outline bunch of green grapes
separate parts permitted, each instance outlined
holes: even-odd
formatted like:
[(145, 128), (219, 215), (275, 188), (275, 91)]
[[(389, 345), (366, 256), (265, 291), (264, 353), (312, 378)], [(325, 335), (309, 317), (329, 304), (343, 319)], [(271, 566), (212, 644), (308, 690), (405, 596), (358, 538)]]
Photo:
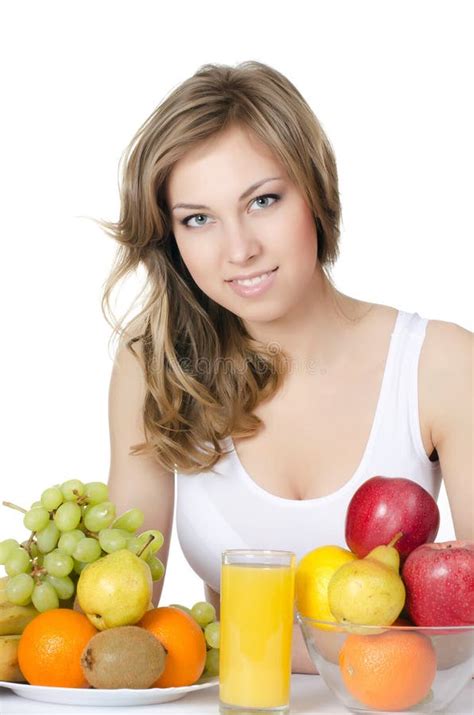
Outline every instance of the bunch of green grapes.
[(13, 538), (0, 542), (0, 564), (4, 565), (8, 578), (6, 593), (9, 602), (18, 605), (33, 604), (38, 611), (42, 612), (59, 607), (67, 607), (72, 604), (79, 575), (85, 567), (104, 556), (120, 549), (127, 549), (147, 562), (154, 582), (164, 575), (164, 566), (155, 553), (163, 545), (163, 534), (156, 529), (137, 533), (144, 520), (144, 514), (140, 509), (132, 508), (117, 518), (115, 505), (109, 499), (107, 484), (100, 482), (83, 483), (75, 478), (44, 490), (39, 501), (34, 502), (28, 511), (8, 502), (3, 503), (24, 513), (23, 525), (32, 532), (28, 539), (20, 543)]
[(193, 605), (191, 609), (179, 604), (172, 604), (172, 605), (185, 611), (194, 618), (203, 631), (206, 641), (207, 650), (205, 667), (201, 678), (219, 675), (219, 658), (220, 636), (220, 622), (216, 620), (216, 612), (214, 606), (210, 603), (206, 601), (199, 601)]

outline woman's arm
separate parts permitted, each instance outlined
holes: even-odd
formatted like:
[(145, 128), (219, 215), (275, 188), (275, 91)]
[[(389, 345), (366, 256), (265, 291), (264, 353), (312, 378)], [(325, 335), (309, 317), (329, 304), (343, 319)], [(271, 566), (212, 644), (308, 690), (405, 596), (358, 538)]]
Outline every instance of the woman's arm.
[[(108, 482), (111, 501), (116, 505), (118, 515), (133, 507), (140, 508), (146, 517), (140, 530), (157, 529), (163, 533), (165, 543), (156, 554), (166, 567), (169, 551), (174, 509), (174, 474), (163, 468), (150, 457), (138, 456), (130, 456), (129, 451), (131, 446), (145, 441), (142, 412), (146, 389), (142, 369), (137, 360), (123, 344), (117, 352), (112, 371), (109, 392), (110, 464), (109, 478)], [(153, 585), (153, 605), (158, 607), (165, 576)], [(139, 353), (138, 343), (134, 343), (134, 349)]]
[(318, 674), (318, 671), (313, 664), (308, 652), (299, 624), (296, 621), (293, 625), (292, 657), (292, 673)]
[(474, 521), (473, 514), (474, 492), (474, 445), (474, 423), (473, 419), (474, 401), (473, 389), (474, 355), (474, 334), (455, 324), (442, 321), (434, 321), (432, 347), (428, 374), (429, 383), (426, 387), (427, 394), (429, 389), (430, 409), (432, 416), (432, 441), (437, 451), (448, 497), (457, 539), (474, 540)]

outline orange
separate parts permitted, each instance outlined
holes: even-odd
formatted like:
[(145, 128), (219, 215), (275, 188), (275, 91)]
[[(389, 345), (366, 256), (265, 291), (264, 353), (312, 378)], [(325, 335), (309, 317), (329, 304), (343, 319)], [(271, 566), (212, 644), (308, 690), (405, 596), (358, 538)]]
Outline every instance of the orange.
[(39, 613), (26, 627), (21, 636), (18, 649), (18, 662), (23, 675), (31, 685), (80, 688), (88, 685), (81, 668), (80, 661), (82, 652), (89, 641), (97, 632), (86, 616), (71, 609), (59, 608)]
[(158, 679), (153, 683), (152, 687), (180, 687), (194, 684), (202, 674), (205, 666), (207, 649), (204, 635), (201, 628), (191, 615), (175, 607), (159, 607), (148, 611), (136, 625), (143, 627), (157, 637), (167, 652), (164, 671)]
[(347, 690), (359, 701), (370, 708), (391, 711), (405, 710), (420, 702), (428, 695), (436, 673), (436, 655), (430, 639), (422, 634), (406, 631), (394, 632), (387, 631), (378, 635), (348, 635), (339, 655), (339, 664), (342, 677)]

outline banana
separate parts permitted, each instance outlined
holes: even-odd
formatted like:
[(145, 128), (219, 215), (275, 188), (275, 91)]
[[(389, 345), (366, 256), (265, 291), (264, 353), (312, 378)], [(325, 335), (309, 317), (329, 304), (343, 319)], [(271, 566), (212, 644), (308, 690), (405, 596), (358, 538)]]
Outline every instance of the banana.
[(12, 682), (27, 682), (19, 668), (17, 656), (18, 647), (21, 636), (22, 635), (19, 634), (15, 635), (6, 635), (0, 636), (0, 680)]
[(39, 613), (35, 607), (31, 604), (27, 606), (19, 606), (6, 602), (0, 604), (0, 636), (9, 635), (18, 635), (22, 633), (29, 622), (33, 620)]
[(6, 593), (6, 585), (8, 580), (8, 576), (0, 578), (0, 680), (12, 682), (27, 682), (19, 667), (17, 657), (18, 645), (20, 640), (21, 634), (28, 623), (39, 613), (33, 605), (25, 606), (19, 606), (12, 604), (7, 600)]
[(9, 577), (7, 576), (3, 576), (5, 577), (0, 578), (0, 604), (4, 603), (7, 601), (6, 592), (6, 587)]
[(6, 597), (6, 585), (8, 580), (8, 576), (0, 578), (0, 636), (21, 634), (28, 623), (39, 613), (35, 607), (31, 604), (27, 606), (21, 606), (10, 603)]

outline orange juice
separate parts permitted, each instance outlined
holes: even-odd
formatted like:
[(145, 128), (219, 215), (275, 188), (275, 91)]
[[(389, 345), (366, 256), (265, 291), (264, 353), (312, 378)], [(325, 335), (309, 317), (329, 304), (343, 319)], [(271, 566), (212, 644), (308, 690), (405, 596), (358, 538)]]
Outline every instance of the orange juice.
[(219, 696), (221, 703), (247, 707), (280, 707), (289, 704), (294, 603), (295, 558), (293, 554), (289, 565), (270, 563), (223, 563), (221, 575), (221, 632), (219, 674)]

